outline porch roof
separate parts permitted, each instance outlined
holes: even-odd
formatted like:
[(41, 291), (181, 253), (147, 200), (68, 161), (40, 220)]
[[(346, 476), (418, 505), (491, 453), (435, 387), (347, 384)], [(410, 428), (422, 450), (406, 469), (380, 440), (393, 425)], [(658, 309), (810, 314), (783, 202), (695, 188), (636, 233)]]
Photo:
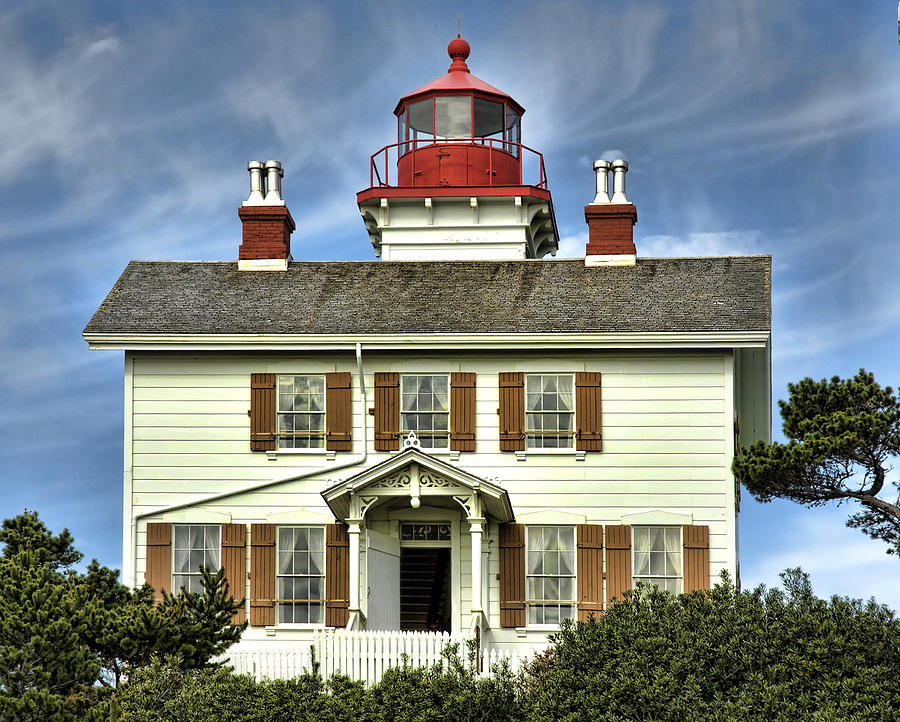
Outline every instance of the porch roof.
[[(486, 518), (500, 523), (514, 521), (514, 515), (507, 491), (498, 485), (427, 453), (417, 446), (408, 446), (399, 453), (322, 491), (322, 496), (337, 519), (344, 521), (352, 516), (352, 495), (387, 499), (418, 496), (423, 503), (432, 502), (438, 498), (454, 498), (462, 496), (476, 496), (479, 500), (479, 507)], [(468, 516), (480, 516), (475, 508), (465, 506), (464, 500), (456, 499), (460, 507), (466, 509)], [(402, 473), (414, 465), (418, 466), (417, 474)]]

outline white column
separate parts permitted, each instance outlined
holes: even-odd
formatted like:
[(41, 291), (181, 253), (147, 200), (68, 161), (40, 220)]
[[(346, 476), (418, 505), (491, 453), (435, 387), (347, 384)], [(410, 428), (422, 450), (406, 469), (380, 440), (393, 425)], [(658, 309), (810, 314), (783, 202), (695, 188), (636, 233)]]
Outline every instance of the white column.
[(481, 587), (482, 579), (482, 535), (484, 518), (469, 518), (471, 541), (471, 567), (472, 613), (482, 612), (482, 591)]
[(355, 612), (359, 612), (360, 606), (359, 590), (360, 588), (360, 534), (361, 520), (357, 519), (347, 519), (348, 526), (349, 540), (349, 611), (351, 615)]

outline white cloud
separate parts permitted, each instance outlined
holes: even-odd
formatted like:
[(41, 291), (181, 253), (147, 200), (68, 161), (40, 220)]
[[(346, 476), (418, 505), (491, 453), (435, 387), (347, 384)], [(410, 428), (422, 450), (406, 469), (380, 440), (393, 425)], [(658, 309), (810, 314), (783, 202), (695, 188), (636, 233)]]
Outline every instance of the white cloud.
[(96, 55), (109, 54), (114, 54), (121, 48), (121, 40), (116, 35), (111, 35), (89, 43), (84, 52), (85, 57), (89, 58)]

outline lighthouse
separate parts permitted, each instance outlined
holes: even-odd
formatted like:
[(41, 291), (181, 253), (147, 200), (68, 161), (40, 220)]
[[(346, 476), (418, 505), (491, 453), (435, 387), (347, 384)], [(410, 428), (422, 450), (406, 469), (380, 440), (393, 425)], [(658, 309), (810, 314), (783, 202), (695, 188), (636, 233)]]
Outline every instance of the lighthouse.
[(469, 43), (458, 36), (447, 45), (451, 63), (446, 74), (401, 98), (393, 111), (397, 119), (397, 140), (374, 153), (370, 158), (369, 187), (357, 194), (358, 207), (377, 256), (388, 261), (537, 259), (557, 252), (558, 235), (543, 156), (522, 143), (521, 125), (524, 108), (509, 95), (471, 74), (467, 62), (470, 52)]

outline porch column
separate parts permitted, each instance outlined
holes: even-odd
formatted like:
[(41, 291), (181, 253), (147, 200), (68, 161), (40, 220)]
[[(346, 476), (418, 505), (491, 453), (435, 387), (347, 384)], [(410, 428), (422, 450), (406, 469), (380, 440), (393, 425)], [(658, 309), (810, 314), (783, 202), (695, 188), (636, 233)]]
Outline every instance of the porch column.
[(484, 518), (469, 518), (471, 541), (471, 570), (472, 579), (471, 583), (472, 595), (472, 614), (482, 612), (482, 535)]
[(349, 611), (351, 615), (360, 610), (359, 587), (360, 535), (361, 520), (357, 519), (347, 519), (349, 539)]

